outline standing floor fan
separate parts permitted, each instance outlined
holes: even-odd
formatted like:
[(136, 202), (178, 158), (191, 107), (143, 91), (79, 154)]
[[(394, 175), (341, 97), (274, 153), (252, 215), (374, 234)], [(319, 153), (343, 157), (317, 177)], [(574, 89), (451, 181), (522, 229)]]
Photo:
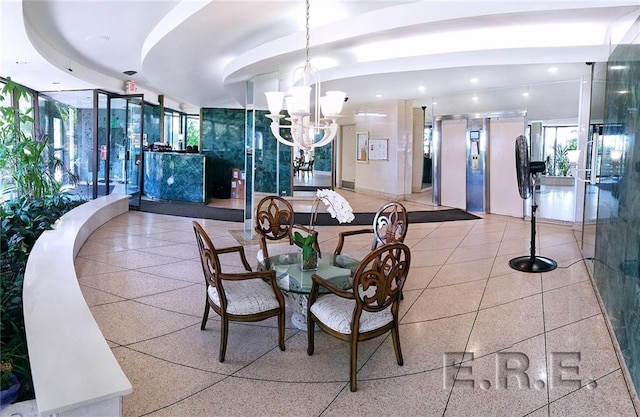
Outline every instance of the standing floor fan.
[(530, 255), (514, 258), (509, 261), (509, 266), (516, 270), (524, 272), (547, 272), (556, 269), (557, 263), (550, 259), (543, 257), (537, 257), (535, 248), (536, 236), (536, 211), (538, 207), (536, 203), (535, 194), (535, 185), (540, 173), (545, 172), (545, 163), (541, 161), (530, 161), (526, 137), (521, 135), (517, 137), (515, 144), (515, 152), (516, 170), (519, 193), (523, 201), (531, 197), (531, 232)]

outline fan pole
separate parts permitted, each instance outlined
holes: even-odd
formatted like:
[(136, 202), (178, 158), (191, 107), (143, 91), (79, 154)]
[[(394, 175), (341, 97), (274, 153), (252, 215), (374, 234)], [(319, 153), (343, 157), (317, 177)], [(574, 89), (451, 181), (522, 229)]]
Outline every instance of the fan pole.
[(536, 203), (535, 194), (535, 186), (538, 175), (533, 175), (531, 199), (532, 197), (531, 212), (531, 230), (530, 257), (524, 256), (511, 259), (509, 262), (510, 267), (518, 271), (535, 273), (536, 272), (547, 272), (556, 269), (557, 263), (553, 260), (543, 257), (536, 257), (536, 249), (535, 245), (536, 239), (536, 212), (538, 207)]

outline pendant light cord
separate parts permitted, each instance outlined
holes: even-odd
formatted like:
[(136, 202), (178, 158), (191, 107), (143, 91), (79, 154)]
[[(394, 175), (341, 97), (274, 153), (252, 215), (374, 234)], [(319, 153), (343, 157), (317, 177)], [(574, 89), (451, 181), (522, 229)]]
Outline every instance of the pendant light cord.
[(310, 52), (309, 53), (310, 47), (310, 26), (309, 22), (310, 18), (310, 4), (309, 0), (306, 0), (306, 35), (305, 58), (305, 62), (306, 66), (310, 66), (310, 60), (309, 56)]

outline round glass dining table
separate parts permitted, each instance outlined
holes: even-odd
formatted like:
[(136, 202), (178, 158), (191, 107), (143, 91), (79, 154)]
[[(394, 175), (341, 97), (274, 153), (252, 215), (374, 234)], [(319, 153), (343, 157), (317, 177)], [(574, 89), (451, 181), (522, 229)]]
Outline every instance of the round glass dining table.
[[(359, 261), (344, 255), (327, 255), (318, 259), (318, 266), (316, 270), (302, 270), (299, 251), (271, 256), (259, 263), (258, 268), (262, 270), (269, 269), (276, 271), (276, 279), (278, 288), (294, 301), (293, 309), (292, 322), (295, 327), (301, 330), (307, 330), (306, 320), (308, 296), (312, 287), (312, 275), (317, 274), (339, 288), (346, 290), (352, 288), (352, 275), (358, 265)], [(321, 288), (320, 293), (327, 292)]]

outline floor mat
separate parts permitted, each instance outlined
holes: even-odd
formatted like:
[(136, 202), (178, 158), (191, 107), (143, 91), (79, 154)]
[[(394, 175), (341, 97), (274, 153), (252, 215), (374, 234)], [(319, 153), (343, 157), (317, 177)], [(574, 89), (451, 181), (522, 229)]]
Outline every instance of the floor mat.
[[(412, 211), (408, 212), (409, 223), (423, 223), (438, 222), (481, 219), (480, 217), (460, 209), (446, 209), (442, 210), (420, 211)], [(350, 223), (342, 225), (372, 225), (375, 213), (354, 213), (355, 219)], [(338, 221), (334, 219), (327, 213), (318, 213), (316, 221), (316, 225), (339, 225)], [(309, 223), (310, 217), (310, 213), (296, 213), (295, 218), (296, 222), (304, 225)]]

